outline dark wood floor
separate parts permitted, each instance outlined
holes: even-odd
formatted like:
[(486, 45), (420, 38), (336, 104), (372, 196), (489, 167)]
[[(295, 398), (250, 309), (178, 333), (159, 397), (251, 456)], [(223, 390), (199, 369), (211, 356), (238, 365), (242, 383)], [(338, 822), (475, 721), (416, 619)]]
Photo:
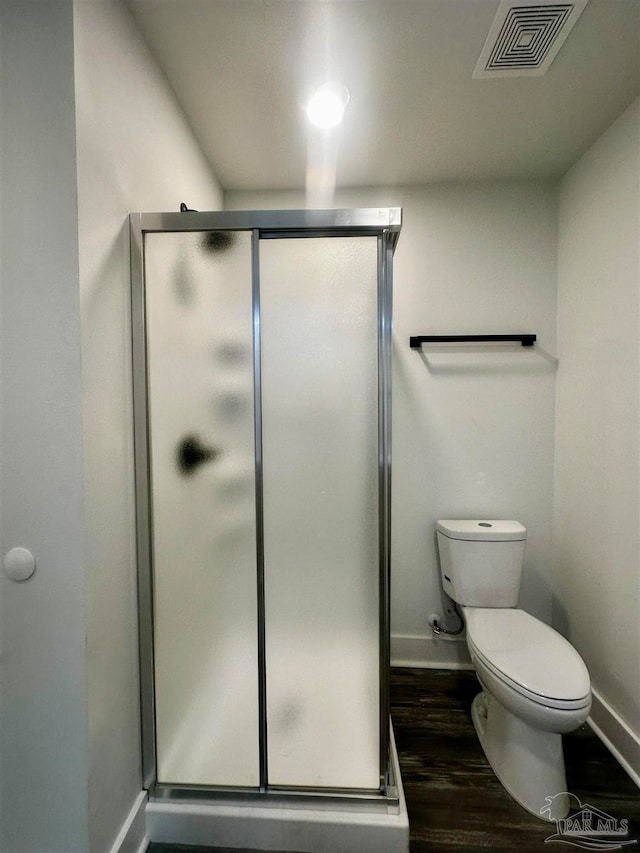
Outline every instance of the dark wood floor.
[[(470, 705), (479, 688), (473, 672), (421, 669), (393, 669), (391, 685), (392, 716), (411, 828), (411, 853), (487, 853), (493, 851), (536, 853), (577, 849), (565, 842), (555, 842), (551, 848), (544, 840), (554, 831), (554, 826), (539, 821), (514, 802), (499, 783), (486, 761), (471, 722)], [(640, 839), (640, 791), (587, 725), (564, 737), (568, 789), (586, 803), (617, 818), (629, 820), (629, 839)], [(152, 843), (146, 853), (206, 853), (205, 849)], [(210, 853), (258, 853), (217, 848)], [(640, 844), (629, 849), (640, 850)]]
[[(524, 810), (509, 797), (487, 763), (470, 718), (470, 704), (479, 689), (474, 673), (465, 671), (394, 669), (392, 677), (392, 714), (411, 829), (411, 853), (485, 853), (489, 850), (530, 853), (560, 849), (577, 849), (564, 842), (555, 842), (551, 848), (544, 841), (554, 830), (554, 826), (542, 822)], [(564, 737), (568, 790), (587, 803), (620, 819), (630, 820), (630, 838), (640, 839), (640, 791), (587, 725)]]

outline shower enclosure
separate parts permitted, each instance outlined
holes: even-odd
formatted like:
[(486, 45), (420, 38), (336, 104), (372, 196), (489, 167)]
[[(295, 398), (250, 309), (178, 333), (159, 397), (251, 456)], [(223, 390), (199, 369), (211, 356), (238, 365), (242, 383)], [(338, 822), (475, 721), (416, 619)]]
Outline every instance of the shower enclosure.
[(144, 782), (152, 798), (309, 797), (389, 801), (397, 790), (389, 766), (389, 593), (391, 309), (392, 259), (402, 220), (400, 209), (144, 214), (131, 215), (135, 439)]

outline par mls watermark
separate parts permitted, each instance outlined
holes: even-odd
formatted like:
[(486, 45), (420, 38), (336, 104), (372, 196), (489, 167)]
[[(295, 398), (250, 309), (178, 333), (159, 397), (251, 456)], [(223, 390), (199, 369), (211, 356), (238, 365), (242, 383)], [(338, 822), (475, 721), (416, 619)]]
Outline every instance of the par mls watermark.
[(563, 842), (584, 849), (602, 851), (613, 851), (637, 844), (637, 839), (629, 839), (629, 821), (625, 818), (619, 819), (587, 803), (581, 803), (578, 797), (568, 792), (562, 792), (545, 798), (545, 804), (540, 810), (540, 814), (549, 818), (558, 811), (553, 806), (555, 799), (568, 797), (570, 802), (575, 804), (571, 813), (565, 818), (555, 820), (557, 832), (545, 838), (545, 842)]

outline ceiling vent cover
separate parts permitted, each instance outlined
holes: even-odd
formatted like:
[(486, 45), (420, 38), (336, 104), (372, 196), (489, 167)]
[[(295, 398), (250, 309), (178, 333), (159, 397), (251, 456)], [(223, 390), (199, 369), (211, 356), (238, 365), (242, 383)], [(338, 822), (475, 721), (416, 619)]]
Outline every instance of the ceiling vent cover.
[(568, 2), (555, 2), (551, 0), (502, 0), (473, 74), (474, 78), (529, 76), (540, 76), (544, 75), (587, 4), (588, 0), (572, 0)]

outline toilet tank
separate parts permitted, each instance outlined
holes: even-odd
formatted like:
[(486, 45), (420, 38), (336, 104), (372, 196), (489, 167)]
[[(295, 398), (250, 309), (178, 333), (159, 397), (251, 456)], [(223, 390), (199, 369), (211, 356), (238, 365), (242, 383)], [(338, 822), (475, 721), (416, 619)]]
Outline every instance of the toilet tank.
[(443, 590), (457, 603), (473, 607), (516, 607), (521, 579), (526, 533), (526, 528), (517, 521), (503, 520), (442, 520), (437, 522), (437, 534)]

